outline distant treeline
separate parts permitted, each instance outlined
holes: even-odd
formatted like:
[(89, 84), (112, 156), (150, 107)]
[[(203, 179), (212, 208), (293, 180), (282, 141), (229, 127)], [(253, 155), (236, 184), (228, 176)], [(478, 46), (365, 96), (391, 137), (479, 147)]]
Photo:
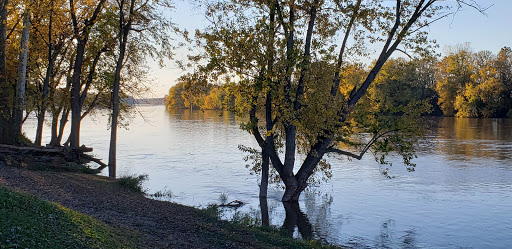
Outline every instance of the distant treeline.
[[(502, 48), (497, 55), (487, 51), (472, 52), (468, 47), (459, 46), (451, 49), (446, 56), (439, 58), (390, 59), (381, 70), (375, 82), (368, 93), (368, 97), (372, 99), (379, 105), (390, 111), (399, 106), (404, 106), (413, 101), (427, 101), (431, 106), (430, 111), (426, 115), (468, 117), (512, 117), (512, 50), (509, 46)], [(171, 88), (165, 100), (166, 106), (171, 109), (225, 109), (232, 110), (245, 107), (250, 99), (244, 95), (244, 84), (227, 83), (223, 84), (211, 84), (204, 81), (190, 79), (185, 77), (177, 84)], [(339, 90), (346, 96), (356, 85), (360, 84), (369, 71), (363, 64), (346, 64), (340, 73), (342, 80)]]
[(150, 98), (136, 99), (132, 97), (127, 97), (129, 98), (123, 99), (123, 102), (129, 105), (143, 104), (146, 105), (160, 105), (165, 104), (165, 99), (163, 98)]

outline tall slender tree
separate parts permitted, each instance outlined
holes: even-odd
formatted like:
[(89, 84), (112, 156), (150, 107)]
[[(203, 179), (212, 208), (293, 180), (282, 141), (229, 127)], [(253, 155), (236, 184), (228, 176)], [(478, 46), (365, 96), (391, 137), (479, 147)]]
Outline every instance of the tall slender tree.
[[(109, 177), (116, 177), (117, 130), (119, 125), (118, 121), (120, 113), (120, 97), (123, 87), (123, 83), (126, 84), (131, 80), (139, 81), (127, 74), (122, 76), (123, 67), (127, 63), (131, 65), (132, 70), (138, 68), (144, 61), (147, 56), (158, 58), (170, 58), (171, 54), (171, 50), (169, 30), (174, 25), (161, 13), (161, 9), (173, 7), (169, 1), (135, 0), (117, 0), (118, 14), (118, 51), (114, 76), (114, 80), (112, 86), (112, 94), (111, 105), (112, 109), (111, 124), (111, 135), (109, 151)], [(129, 90), (129, 86), (124, 86), (125, 90)], [(136, 83), (132, 88), (138, 88)]]
[(132, 29), (133, 17), (134, 19), (135, 4), (136, 0), (129, 0), (129, 7), (127, 13), (125, 13), (126, 9), (126, 0), (122, 0), (118, 2), (119, 6), (119, 37), (118, 35), (119, 42), (119, 52), (115, 72), (112, 93), (112, 115), (111, 134), (109, 152), (109, 159), (108, 163), (109, 167), (109, 176), (116, 178), (116, 158), (117, 138), (117, 134), (119, 111), (119, 96), (121, 77), (121, 71), (123, 67), (129, 34)]
[(20, 49), (18, 63), (18, 77), (16, 87), (16, 93), (15, 104), (13, 114), (13, 132), (14, 136), (18, 144), (22, 133), (23, 113), (25, 109), (26, 96), (25, 92), (26, 88), (27, 65), (28, 47), (30, 30), (31, 22), (31, 17), (30, 10), (33, 4), (33, 0), (31, 0), (30, 3), (26, 3), (24, 12), (23, 17), (23, 26), (20, 44)]

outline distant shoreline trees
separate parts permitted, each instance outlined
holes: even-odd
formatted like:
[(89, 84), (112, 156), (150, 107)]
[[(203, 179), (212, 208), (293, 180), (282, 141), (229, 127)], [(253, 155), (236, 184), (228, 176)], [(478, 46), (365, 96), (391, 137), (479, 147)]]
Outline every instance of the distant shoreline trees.
[[(440, 58), (402, 58), (390, 59), (383, 67), (369, 91), (369, 98), (373, 98), (373, 102), (390, 110), (394, 106), (406, 105), (415, 101), (426, 101), (429, 107), (423, 115), (440, 116), (449, 116), (476, 118), (512, 118), (512, 49), (504, 46), (496, 55), (489, 51), (472, 52), (468, 45), (456, 45), (448, 48), (447, 55)], [(224, 84), (199, 83), (184, 76), (175, 86), (171, 87), (165, 99), (165, 104), (168, 109), (230, 110), (243, 108), (242, 102), (248, 105), (250, 100), (242, 97), (245, 90), (243, 84), (228, 83)], [(344, 76), (338, 90), (343, 94), (348, 94), (353, 87), (351, 81), (368, 73), (369, 69), (360, 64), (350, 64), (343, 67), (340, 73)]]

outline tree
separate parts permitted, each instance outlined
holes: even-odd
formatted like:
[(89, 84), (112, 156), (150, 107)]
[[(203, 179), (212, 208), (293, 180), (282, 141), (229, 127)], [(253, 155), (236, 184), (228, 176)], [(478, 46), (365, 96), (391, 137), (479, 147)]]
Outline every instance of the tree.
[[(56, 79), (62, 78), (64, 69), (63, 68), (67, 58), (67, 54), (71, 39), (71, 34), (74, 32), (69, 28), (71, 25), (70, 19), (66, 17), (67, 8), (66, 7), (66, 1), (60, 0), (51, 0), (47, 1), (38, 1), (34, 3), (33, 13), (34, 17), (33, 25), (34, 33), (31, 37), (32, 49), (32, 54), (36, 54), (40, 59), (33, 68), (33, 73), (38, 72), (39, 79), (35, 79), (36, 82), (43, 82), (38, 84), (38, 89), (36, 101), (37, 103), (37, 126), (34, 144), (41, 146), (45, 117), (48, 106), (53, 104), (56, 89), (60, 82)], [(61, 144), (56, 142), (57, 135), (56, 129), (58, 117), (52, 123), (52, 141), (49, 143), (55, 146)], [(56, 110), (50, 106), (53, 115)]]
[(7, 81), (7, 67), (6, 63), (7, 57), (6, 53), (7, 37), (7, 30), (8, 32), (7, 21), (8, 12), (7, 10), (8, 0), (2, 0), (0, 3), (0, 143), (13, 143), (14, 141), (13, 137), (9, 128), (10, 110), (11, 109), (9, 105), (10, 100), (9, 96), (10, 88)]
[(184, 83), (183, 82), (179, 82), (174, 86), (170, 88), (169, 93), (166, 97), (165, 100), (166, 107), (169, 109), (184, 109), (186, 108), (184, 102), (182, 98), (183, 85)]
[(92, 29), (101, 13), (106, 0), (99, 0), (96, 5), (92, 7), (92, 12), (85, 6), (79, 9), (83, 19), (78, 19), (77, 14), (75, 0), (69, 0), (70, 11), (76, 44), (76, 53), (73, 65), (73, 72), (72, 76), (70, 100), (71, 106), (71, 122), (70, 147), (79, 148), (80, 130), (80, 125), (82, 118), (82, 109), (83, 101), (87, 95), (87, 90), (82, 92), (82, 79), (81, 79), (86, 48)]
[(131, 26), (133, 22), (135, 6), (135, 0), (129, 0), (129, 9), (126, 17), (125, 14), (125, 0), (121, 0), (119, 3), (119, 53), (116, 66), (112, 94), (112, 117), (111, 134), (109, 154), (109, 177), (116, 177), (116, 154), (118, 117), (119, 115), (119, 93), (121, 72), (125, 55), (127, 43), (128, 43), (128, 35), (132, 27)]
[(436, 90), (439, 95), (439, 104), (445, 116), (453, 116), (456, 114), (455, 103), (457, 95), (470, 81), (474, 69), (472, 59), (471, 52), (468, 47), (459, 47), (454, 48), (454, 51), (440, 61), (437, 67), (437, 81)]
[(500, 50), (497, 56), (495, 64), (499, 77), (499, 78), (503, 85), (504, 89), (503, 94), (503, 98), (505, 102), (505, 108), (507, 108), (505, 115), (507, 117), (512, 117), (512, 49), (509, 47), (505, 47)]
[[(325, 154), (334, 153), (358, 159), (371, 149), (383, 156), (393, 150), (402, 155), (405, 163), (412, 167), (412, 146), (418, 133), (416, 119), (419, 114), (414, 108), (405, 108), (400, 112), (385, 115), (374, 110), (367, 111), (361, 101), (386, 62), (396, 50), (410, 50), (422, 52), (429, 48), (425, 33), (421, 29), (433, 21), (447, 15), (447, 5), (435, 0), (403, 1), (398, 0), (392, 5), (384, 1), (365, 2), (361, 1), (278, 1), (221, 1), (207, 5), (207, 15), (214, 25), (199, 33), (197, 37), (204, 42), (206, 65), (197, 67), (197, 74), (206, 74), (214, 79), (220, 75), (226, 75), (243, 82), (249, 82), (246, 89), (251, 107), (249, 111), (250, 122), (245, 126), (253, 135), (262, 149), (263, 181), (270, 161), (286, 187), (282, 201), (297, 201)], [(348, 56), (364, 55), (365, 40), (383, 45), (377, 58), (361, 81), (356, 81), (346, 96), (339, 91), (343, 66), (347, 63)], [(339, 148), (340, 144), (361, 150), (357, 153)], [(305, 154), (305, 159), (301, 162), (296, 161), (297, 152)], [(260, 195), (266, 195), (266, 184), (262, 181)], [(335, 44), (337, 34), (342, 34), (340, 46)], [(363, 131), (360, 141), (354, 141), (353, 137)], [(259, 127), (259, 119), (266, 121), (264, 127)], [(284, 157), (280, 158), (278, 150), (284, 150)], [(262, 117), (258, 116), (258, 109), (263, 112)], [(463, 0), (454, 4), (466, 4)], [(379, 114), (368, 118), (367, 114)]]
[[(112, 89), (112, 101), (111, 134), (109, 152), (109, 177), (116, 177), (116, 164), (117, 134), (118, 122), (120, 107), (120, 97), (119, 97), (122, 78), (121, 72), (126, 62), (127, 50), (127, 45), (132, 47), (130, 55), (132, 62), (139, 61), (145, 57), (140, 53), (144, 49), (149, 49), (149, 52), (156, 51), (155, 46), (149, 44), (154, 43), (161, 47), (160, 53), (153, 54), (156, 57), (169, 57), (169, 38), (166, 33), (171, 25), (158, 11), (156, 7), (171, 7), (167, 1), (159, 1), (121, 0), (116, 2), (118, 3), (118, 19), (119, 23), (118, 30), (119, 51), (116, 64)], [(129, 40), (131, 32), (137, 32), (139, 35), (135, 41), (130, 44)]]
[(16, 94), (15, 107), (13, 112), (14, 116), (13, 118), (14, 122), (13, 132), (16, 140), (17, 139), (17, 143), (20, 143), (19, 139), (22, 133), (23, 113), (25, 108), (26, 96), (25, 92), (26, 88), (27, 62), (28, 50), (29, 34), (31, 23), (30, 10), (33, 0), (31, 0), (30, 4), (26, 3), (25, 10), (23, 16), (23, 28), (21, 37), (19, 57), (18, 64), (18, 76), (16, 88)]
[(505, 116), (508, 109), (506, 103), (505, 85), (501, 81), (495, 65), (496, 60), (491, 52), (485, 51), (474, 54), (475, 60), (475, 71), (471, 74), (470, 81), (457, 96), (455, 104), (455, 108), (457, 111), (457, 117), (499, 117)]

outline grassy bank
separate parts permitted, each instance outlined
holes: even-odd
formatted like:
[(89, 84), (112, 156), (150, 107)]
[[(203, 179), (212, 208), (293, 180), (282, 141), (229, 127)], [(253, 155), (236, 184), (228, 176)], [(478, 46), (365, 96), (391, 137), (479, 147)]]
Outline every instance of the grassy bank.
[(121, 232), (94, 218), (69, 209), (57, 204), (40, 200), (34, 197), (19, 193), (0, 186), (0, 248), (137, 248), (136, 238), (140, 237), (133, 232), (129, 233), (124, 230)]
[(115, 180), (105, 177), (79, 173), (39, 171), (10, 167), (0, 162), (0, 248), (216, 248), (331, 248), (316, 241), (302, 241), (287, 237), (277, 228), (264, 228), (220, 220), (217, 215), (218, 210), (214, 208), (203, 210), (172, 203), (147, 198), (135, 187), (140, 187), (141, 177), (131, 177)]

